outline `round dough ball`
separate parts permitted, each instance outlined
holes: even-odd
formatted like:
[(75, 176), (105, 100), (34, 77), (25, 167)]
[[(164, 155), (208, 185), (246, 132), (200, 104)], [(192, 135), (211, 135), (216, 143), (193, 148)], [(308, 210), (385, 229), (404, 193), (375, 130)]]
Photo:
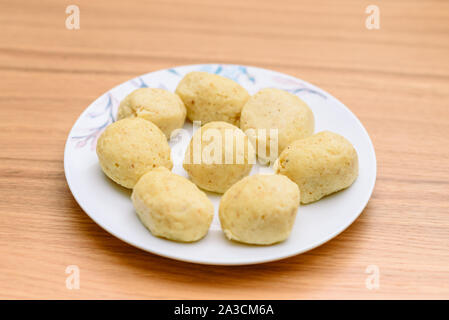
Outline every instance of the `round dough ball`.
[(183, 167), (187, 171), (193, 182), (201, 188), (212, 192), (223, 193), (236, 182), (248, 175), (255, 161), (255, 152), (246, 135), (238, 128), (226, 122), (210, 122), (196, 131), (190, 143), (185, 156)]
[(214, 213), (214, 208), (212, 203), (206, 195), (187, 179), (183, 177), (173, 173), (165, 168), (159, 167), (145, 174), (138, 182), (133, 190), (131, 198), (136, 211), (143, 224), (150, 230), (153, 235), (177, 241), (189, 242), (196, 241), (204, 237), (208, 232)]
[(288, 238), (292, 229), (298, 209), (300, 198), (299, 190), (296, 184), (284, 176), (278, 175), (254, 175), (245, 178), (233, 185), (223, 196), (220, 203), (219, 214), (222, 229), (228, 239), (251, 244), (267, 245), (279, 242)]
[[(314, 116), (311, 110), (305, 102), (295, 95), (283, 90), (277, 89), (262, 89), (250, 98), (243, 108), (241, 115), (241, 128), (248, 136), (256, 149), (256, 151), (261, 159), (273, 161), (277, 159), (279, 153), (293, 141), (307, 137), (313, 134), (314, 128)], [(271, 140), (274, 139), (273, 143), (276, 145), (276, 139), (270, 133), (270, 129), (278, 129), (278, 139), (277, 150), (271, 150), (270, 147)], [(264, 129), (265, 135), (258, 134), (258, 129)]]
[(184, 103), (187, 109), (187, 117), (192, 121), (201, 121), (203, 125), (212, 121), (223, 121), (228, 122), (237, 126), (239, 125), (240, 114), (243, 106), (249, 98), (248, 92), (236, 82), (232, 80), (218, 75), (205, 72), (190, 72), (179, 82), (176, 92), (180, 97)]
[(160, 128), (167, 138), (170, 138), (170, 135), (173, 130), (180, 128), (184, 125), (186, 114), (186, 109), (179, 96), (166, 90), (157, 88), (141, 88), (135, 90), (125, 97), (120, 104), (117, 115), (117, 119), (120, 120), (126, 118), (139, 117), (151, 121)]
[(170, 148), (164, 135), (158, 127), (149, 121), (138, 118), (131, 118), (118, 121), (108, 126), (98, 139), (96, 150), (100, 165), (104, 173), (115, 182), (127, 188), (133, 188), (141, 176), (155, 167), (162, 166), (172, 169), (172, 162), (170, 156)]
[(308, 203), (316, 201), (327, 195), (348, 187), (355, 181), (358, 175), (358, 157), (356, 151), (350, 142), (340, 135), (327, 131), (323, 131), (305, 139), (295, 141), (283, 151), (274, 166), (275, 173), (285, 175), (297, 184), (301, 192), (301, 203)]

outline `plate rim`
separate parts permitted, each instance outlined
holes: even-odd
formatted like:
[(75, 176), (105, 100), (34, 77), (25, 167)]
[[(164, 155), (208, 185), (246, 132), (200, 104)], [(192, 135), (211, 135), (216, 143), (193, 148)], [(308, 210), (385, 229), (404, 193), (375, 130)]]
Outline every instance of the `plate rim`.
[[(152, 71), (137, 76), (120, 83), (100, 95), (89, 104), (80, 114), (70, 129), (67, 138), (64, 149), (64, 174), (67, 184), (72, 195), (85, 214), (104, 230), (120, 240), (128, 244), (141, 250), (167, 258), (194, 264), (227, 266), (252, 265), (271, 262), (286, 259), (306, 252), (314, 249), (328, 242), (336, 237), (351, 226), (358, 217), (362, 214), (373, 194), (377, 178), (377, 159), (374, 146), (370, 136), (366, 129), (356, 115), (343, 103), (333, 95), (313, 84), (309, 82), (286, 73), (250, 65), (231, 64), (221, 63), (207, 63), (203, 64), (199, 64), (181, 65)], [(234, 66), (251, 68), (290, 77), (314, 88), (324, 92), (348, 112), (353, 118), (368, 138), (370, 150), (374, 161), (373, 168), (374, 178), (371, 182), (369, 193), (364, 202), (359, 207), (356, 214), (351, 218), (349, 222), (325, 238), (299, 250), (290, 253), (278, 255), (272, 255), (265, 258), (251, 258), (247, 260), (241, 258), (238, 262), (228, 261), (216, 261), (212, 262), (202, 259), (188, 259), (176, 256), (176, 254), (168, 254), (155, 248), (148, 249), (140, 245), (127, 240), (117, 234), (107, 226), (101, 223), (88, 212), (83, 204), (83, 201), (77, 197), (76, 193), (74, 193), (73, 188), (68, 177), (68, 158), (70, 139), (73, 130), (91, 106), (99, 99), (109, 92), (126, 83), (134, 79), (153, 73), (171, 69), (206, 66), (217, 66), (215, 65), (226, 66)]]

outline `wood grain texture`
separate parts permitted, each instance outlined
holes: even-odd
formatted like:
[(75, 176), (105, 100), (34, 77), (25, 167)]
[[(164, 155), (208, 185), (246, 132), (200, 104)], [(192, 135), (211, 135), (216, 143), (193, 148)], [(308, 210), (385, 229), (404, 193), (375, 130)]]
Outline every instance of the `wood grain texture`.
[[(449, 298), (449, 81), (449, 1), (371, 1), (345, 0), (340, 1), (254, 0), (209, 1), (205, 0), (112, 1), (0, 0), (0, 298), (211, 298), (216, 299), (379, 298)], [(216, 62), (255, 65), (287, 73), (314, 83), (343, 101), (363, 122), (373, 140), (378, 160), (378, 177), (373, 197), (359, 219), (337, 238), (310, 252), (281, 261), (252, 266), (232, 267), (203, 266), (174, 261), (143, 252), (120, 241), (101, 229), (77, 205), (66, 184), (63, 168), (63, 149), (69, 130), (81, 112), (98, 96), (112, 87), (140, 74), (177, 65)], [(81, 29), (73, 32), (65, 28), (65, 6), (75, 3), (81, 8)], [(369, 31), (365, 27), (365, 7), (370, 4), (380, 5), (381, 29)], [(65, 268), (69, 265), (79, 265), (81, 272), (81, 290), (67, 290)], [(367, 265), (377, 265), (380, 269), (380, 289), (368, 290), (365, 286)]]

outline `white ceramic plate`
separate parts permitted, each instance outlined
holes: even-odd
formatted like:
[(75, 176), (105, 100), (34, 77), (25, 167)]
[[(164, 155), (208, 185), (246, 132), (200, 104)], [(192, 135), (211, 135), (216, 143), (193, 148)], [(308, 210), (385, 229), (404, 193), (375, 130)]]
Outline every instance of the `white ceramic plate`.
[[(372, 193), (376, 178), (376, 160), (373, 145), (364, 127), (352, 112), (339, 101), (324, 91), (306, 82), (290, 76), (261, 68), (232, 65), (207, 64), (185, 66), (149, 73), (126, 82), (112, 89), (95, 100), (81, 115), (74, 125), (68, 137), (65, 148), (64, 163), (66, 178), (72, 193), (81, 207), (97, 224), (118, 238), (145, 251), (171, 258), (195, 263), (225, 265), (237, 265), (261, 263), (280, 259), (303, 253), (320, 245), (335, 237), (349, 226), (362, 212)], [(356, 148), (359, 158), (359, 176), (351, 187), (314, 203), (300, 207), (291, 236), (284, 242), (270, 246), (251, 246), (228, 241), (221, 231), (217, 215), (219, 202), (219, 196), (209, 195), (215, 206), (215, 216), (208, 235), (203, 239), (195, 243), (178, 243), (155, 237), (142, 225), (133, 208), (130, 198), (130, 191), (118, 186), (106, 177), (101, 171), (95, 151), (96, 140), (106, 126), (114, 121), (119, 102), (134, 89), (141, 87), (156, 87), (174, 91), (181, 78), (190, 71), (205, 71), (219, 74), (237, 81), (252, 94), (263, 88), (272, 87), (286, 90), (295, 94), (307, 102), (315, 115), (316, 131), (329, 130), (345, 136)], [(179, 138), (170, 140), (174, 165), (173, 172), (188, 177), (182, 166), (182, 160), (190, 137)], [(271, 168), (255, 165), (251, 173), (270, 172)], [(184, 128), (189, 130), (191, 136), (192, 124), (187, 121)]]

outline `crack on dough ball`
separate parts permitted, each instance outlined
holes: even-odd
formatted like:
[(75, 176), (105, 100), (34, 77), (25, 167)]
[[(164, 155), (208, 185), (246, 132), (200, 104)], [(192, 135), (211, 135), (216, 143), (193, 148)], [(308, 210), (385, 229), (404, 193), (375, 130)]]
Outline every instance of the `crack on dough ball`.
[(117, 115), (117, 119), (119, 120), (127, 118), (139, 117), (152, 122), (160, 128), (167, 138), (170, 138), (171, 133), (176, 129), (181, 128), (184, 124), (186, 116), (186, 109), (182, 101), (179, 96), (166, 90), (158, 88), (140, 88), (135, 90), (125, 97), (120, 104)]

